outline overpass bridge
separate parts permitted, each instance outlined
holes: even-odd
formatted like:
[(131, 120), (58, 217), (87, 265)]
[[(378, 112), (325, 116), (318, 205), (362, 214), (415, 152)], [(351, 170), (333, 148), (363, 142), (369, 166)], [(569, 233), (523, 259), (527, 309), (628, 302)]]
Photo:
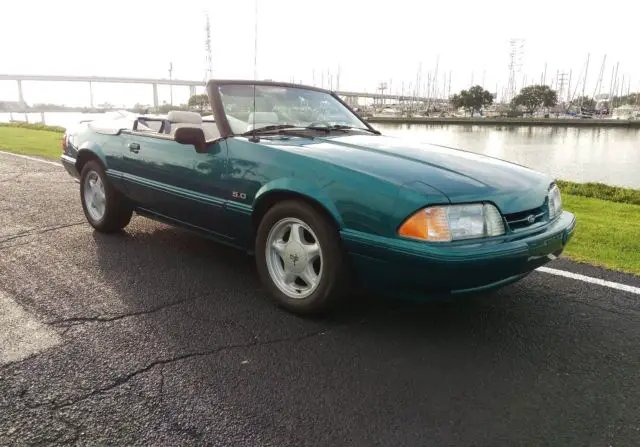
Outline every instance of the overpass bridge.
[[(102, 83), (127, 84), (140, 84), (152, 86), (154, 107), (159, 107), (157, 85), (184, 86), (188, 86), (190, 90), (190, 96), (194, 95), (197, 87), (204, 87), (207, 82), (190, 80), (174, 79), (140, 78), (118, 77), (88, 76), (42, 75), (0, 74), (0, 81), (15, 81), (17, 84), (19, 102), (25, 105), (22, 81), (59, 82), (68, 82), (87, 83), (89, 87), (90, 104), (93, 109), (94, 105), (93, 96), (93, 84)], [(378, 93), (373, 93), (350, 91), (335, 91), (338, 95), (345, 99), (345, 101), (351, 105), (357, 105), (360, 99), (373, 99), (374, 101), (383, 103), (390, 102), (404, 102), (408, 101), (421, 102), (433, 102), (433, 99), (425, 97), (418, 97), (407, 95), (397, 95)]]

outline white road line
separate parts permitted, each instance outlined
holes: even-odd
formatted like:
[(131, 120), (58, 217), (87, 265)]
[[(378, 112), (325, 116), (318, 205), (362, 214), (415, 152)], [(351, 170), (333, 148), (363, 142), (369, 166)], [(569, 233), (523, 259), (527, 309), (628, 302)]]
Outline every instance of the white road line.
[(58, 162), (55, 162), (42, 159), (19, 154), (15, 154), (10, 152), (0, 151), (0, 154), (14, 156), (14, 157), (27, 159), (33, 161), (39, 162), (56, 166), (61, 167), (62, 167), (62, 164)]
[(542, 272), (565, 277), (581, 281), (615, 289), (635, 294), (640, 295), (640, 287), (636, 287), (624, 284), (604, 280), (561, 270), (545, 267), (540, 267), (535, 270)]

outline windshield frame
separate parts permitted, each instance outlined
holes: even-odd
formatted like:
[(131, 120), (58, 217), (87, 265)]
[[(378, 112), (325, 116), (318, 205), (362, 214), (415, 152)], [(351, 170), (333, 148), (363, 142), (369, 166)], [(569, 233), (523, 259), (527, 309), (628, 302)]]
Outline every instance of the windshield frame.
[(321, 88), (297, 84), (281, 82), (267, 81), (239, 80), (211, 80), (207, 82), (207, 92), (210, 99), (216, 123), (217, 123), (221, 138), (237, 136), (243, 136), (241, 134), (233, 132), (228, 121), (222, 100), (219, 90), (219, 86), (230, 85), (265, 86), (271, 86), (287, 88), (304, 89), (324, 93), (331, 96), (336, 100), (344, 107), (361, 123), (363, 127), (369, 130), (374, 134), (380, 134), (333, 91)]

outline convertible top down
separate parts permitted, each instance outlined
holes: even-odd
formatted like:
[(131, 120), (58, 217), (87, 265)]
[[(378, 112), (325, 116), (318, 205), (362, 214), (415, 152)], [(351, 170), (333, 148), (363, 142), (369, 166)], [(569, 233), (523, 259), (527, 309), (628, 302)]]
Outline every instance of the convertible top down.
[(333, 92), (313, 87), (264, 81), (212, 80), (206, 85), (214, 116), (204, 118), (196, 112), (172, 111), (166, 116), (137, 116), (125, 113), (81, 124), (64, 134), (62, 162), (69, 173), (80, 180), (80, 201), (88, 221), (99, 232), (121, 231), (135, 213), (188, 229), (255, 254), (257, 269), (266, 291), (280, 305), (297, 314), (319, 313), (347, 295), (354, 284), (414, 295), (453, 294), (493, 289), (517, 281), (560, 254), (574, 232), (576, 217), (562, 209), (561, 194), (551, 177), (518, 165), (461, 150), (384, 136), (362, 119)]

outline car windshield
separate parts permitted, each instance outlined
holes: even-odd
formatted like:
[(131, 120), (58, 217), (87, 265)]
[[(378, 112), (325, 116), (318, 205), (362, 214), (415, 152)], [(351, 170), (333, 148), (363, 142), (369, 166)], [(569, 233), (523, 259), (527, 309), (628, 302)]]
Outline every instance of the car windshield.
[(325, 92), (309, 89), (274, 85), (228, 84), (218, 86), (224, 110), (233, 134), (242, 134), (251, 130), (263, 128), (267, 126), (316, 127), (346, 126), (366, 130), (366, 126), (354, 114), (331, 95)]

